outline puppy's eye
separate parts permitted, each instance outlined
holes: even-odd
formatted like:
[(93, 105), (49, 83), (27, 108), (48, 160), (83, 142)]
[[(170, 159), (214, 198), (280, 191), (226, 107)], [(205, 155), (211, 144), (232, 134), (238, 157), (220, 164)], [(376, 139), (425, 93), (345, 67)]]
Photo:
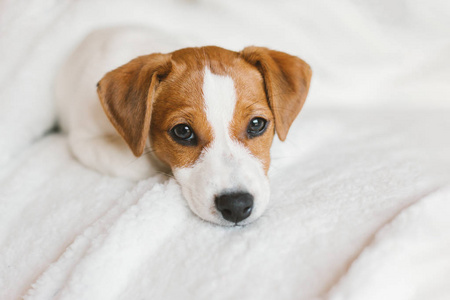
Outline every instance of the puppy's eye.
[(256, 137), (262, 135), (265, 131), (267, 127), (267, 122), (265, 119), (258, 117), (251, 119), (247, 128), (247, 133), (250, 139), (251, 138)]
[(169, 132), (172, 137), (177, 143), (188, 146), (196, 145), (196, 138), (194, 132), (190, 126), (186, 124), (179, 124), (175, 126)]

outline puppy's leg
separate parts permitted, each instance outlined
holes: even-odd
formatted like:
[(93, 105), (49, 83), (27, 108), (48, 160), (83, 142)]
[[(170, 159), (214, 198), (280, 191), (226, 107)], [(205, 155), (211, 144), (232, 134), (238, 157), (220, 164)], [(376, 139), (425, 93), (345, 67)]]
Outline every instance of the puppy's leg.
[(107, 175), (124, 177), (135, 180), (147, 178), (159, 172), (169, 172), (164, 165), (159, 162), (157, 158), (152, 155), (149, 144), (141, 157), (135, 157), (129, 149), (128, 146), (119, 135), (115, 134), (111, 135), (91, 136), (93, 135), (79, 135), (71, 134), (69, 137), (69, 144), (72, 151), (79, 161), (85, 165)]

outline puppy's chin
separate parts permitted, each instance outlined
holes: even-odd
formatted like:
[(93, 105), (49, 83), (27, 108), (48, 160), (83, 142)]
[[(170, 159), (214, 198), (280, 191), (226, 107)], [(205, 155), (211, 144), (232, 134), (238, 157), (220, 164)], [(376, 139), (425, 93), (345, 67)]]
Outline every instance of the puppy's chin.
[(223, 218), (219, 212), (210, 214), (200, 214), (196, 212), (194, 208), (190, 207), (192, 212), (198, 217), (203, 220), (209, 222), (213, 224), (222, 226), (227, 227), (241, 227), (249, 225), (254, 222), (258, 220), (260, 216), (251, 216), (248, 218), (244, 220), (237, 223), (229, 221)]

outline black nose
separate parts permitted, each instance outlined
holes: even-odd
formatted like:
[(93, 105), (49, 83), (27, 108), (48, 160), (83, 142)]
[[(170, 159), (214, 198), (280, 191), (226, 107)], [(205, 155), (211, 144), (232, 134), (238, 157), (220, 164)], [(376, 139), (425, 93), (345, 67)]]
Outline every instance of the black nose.
[(227, 220), (232, 222), (237, 223), (249, 217), (252, 211), (253, 205), (253, 196), (248, 193), (229, 193), (215, 197), (215, 203), (217, 208), (222, 214), (223, 218)]

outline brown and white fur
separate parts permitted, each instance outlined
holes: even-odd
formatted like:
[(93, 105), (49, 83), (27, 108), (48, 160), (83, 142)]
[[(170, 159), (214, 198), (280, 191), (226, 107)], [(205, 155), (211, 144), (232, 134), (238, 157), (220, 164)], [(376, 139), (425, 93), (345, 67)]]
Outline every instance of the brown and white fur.
[[(69, 133), (69, 143), (74, 154), (82, 163), (103, 173), (135, 179), (146, 178), (167, 167), (181, 186), (182, 192), (192, 211), (201, 218), (221, 225), (248, 224), (262, 215), (268, 203), (270, 194), (267, 174), (270, 164), (270, 150), (275, 131), (282, 142), (286, 139), (289, 128), (303, 106), (308, 92), (311, 76), (311, 69), (303, 60), (285, 53), (258, 47), (248, 47), (239, 52), (235, 52), (212, 46), (196, 48), (186, 48), (175, 51), (173, 45), (162, 45), (155, 36), (145, 30), (127, 29), (111, 29), (97, 32), (87, 38), (75, 52), (64, 67), (57, 84), (57, 94), (62, 128)], [(224, 212), (218, 209), (217, 199), (224, 195), (232, 197), (245, 193), (253, 198), (250, 214), (242, 220), (225, 219)], [(188, 125), (196, 139), (187, 143), (174, 136), (174, 127), (181, 124)], [(249, 136), (249, 122), (255, 118), (266, 120), (265, 131), (259, 136)], [(140, 56), (102, 76), (107, 71), (129, 60), (131, 55), (157, 52), (149, 55)], [(95, 83), (101, 78), (97, 87), (98, 98), (95, 94)]]

